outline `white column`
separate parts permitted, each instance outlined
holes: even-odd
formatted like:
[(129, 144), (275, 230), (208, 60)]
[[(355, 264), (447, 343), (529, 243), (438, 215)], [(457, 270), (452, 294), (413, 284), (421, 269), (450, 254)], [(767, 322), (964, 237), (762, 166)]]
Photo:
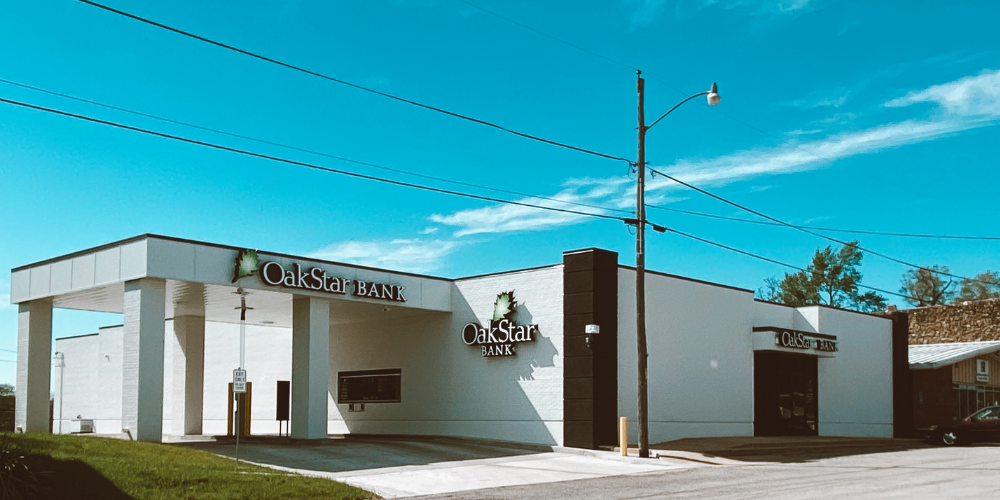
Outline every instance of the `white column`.
[(202, 435), (204, 379), (205, 330), (205, 316), (187, 316), (173, 317), (173, 376), (172, 405), (172, 435)]
[(293, 296), (293, 316), (292, 375), (291, 390), (292, 394), (291, 413), (291, 437), (299, 439), (319, 439), (327, 437), (328, 411), (329, 337), (329, 302), (323, 299), (301, 296)]
[(133, 439), (160, 442), (162, 438), (165, 308), (165, 282), (158, 279), (145, 278), (125, 283), (124, 300), (123, 357), (122, 427), (130, 431)]
[(50, 299), (42, 299), (18, 304), (18, 330), (16, 386), (15, 397), (15, 429), (19, 428), (25, 432), (49, 432), (49, 397), (51, 362), (52, 324), (52, 303)]

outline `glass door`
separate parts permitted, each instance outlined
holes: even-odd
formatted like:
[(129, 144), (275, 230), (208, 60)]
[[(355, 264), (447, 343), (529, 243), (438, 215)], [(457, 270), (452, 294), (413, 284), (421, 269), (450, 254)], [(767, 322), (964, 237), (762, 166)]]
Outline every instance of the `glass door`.
[(798, 435), (818, 435), (818, 408), (817, 357), (770, 351), (759, 351), (754, 353), (754, 402), (755, 412), (754, 433), (759, 436)]

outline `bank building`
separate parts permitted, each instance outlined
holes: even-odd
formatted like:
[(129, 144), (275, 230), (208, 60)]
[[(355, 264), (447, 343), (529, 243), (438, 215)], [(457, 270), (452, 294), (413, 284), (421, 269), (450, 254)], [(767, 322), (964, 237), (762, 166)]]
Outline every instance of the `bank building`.
[[(618, 416), (637, 420), (635, 269), (620, 262), (617, 253), (599, 249), (569, 250), (548, 266), (453, 279), (351, 265), (271, 252), (147, 234), (15, 268), (11, 275), (11, 301), (19, 307), (15, 428), (32, 432), (94, 432), (156, 442), (169, 435), (288, 434), (295, 440), (350, 434), (444, 435), (585, 448), (616, 444)], [(901, 349), (891, 319), (822, 306), (792, 307), (755, 300), (753, 291), (647, 270), (646, 315), (648, 347), (649, 443), (704, 436), (801, 435), (893, 437), (895, 385), (907, 368), (905, 330)], [(119, 313), (124, 322), (89, 335), (57, 339), (52, 347), (53, 308)], [(245, 360), (240, 364), (240, 328), (245, 330)], [(630, 425), (630, 442), (637, 442), (637, 425)]]

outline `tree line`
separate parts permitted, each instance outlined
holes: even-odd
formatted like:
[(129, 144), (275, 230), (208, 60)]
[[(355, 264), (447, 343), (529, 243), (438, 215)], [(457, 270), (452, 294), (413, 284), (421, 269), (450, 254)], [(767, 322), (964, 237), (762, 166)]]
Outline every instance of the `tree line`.
[[(864, 256), (859, 247), (859, 243), (856, 239), (839, 248), (829, 246), (817, 250), (807, 268), (794, 273), (787, 273), (780, 280), (775, 276), (764, 279), (764, 286), (757, 291), (758, 298), (795, 307), (821, 304), (866, 312), (882, 311), (887, 308), (887, 299), (877, 292), (870, 290), (863, 292), (862, 275), (859, 269)], [(1000, 298), (1000, 273), (988, 270), (972, 278), (955, 279), (948, 276), (949, 267), (941, 265), (934, 265), (908, 271), (902, 278), (899, 293), (906, 296), (906, 301), (915, 306), (928, 306), (996, 298)]]

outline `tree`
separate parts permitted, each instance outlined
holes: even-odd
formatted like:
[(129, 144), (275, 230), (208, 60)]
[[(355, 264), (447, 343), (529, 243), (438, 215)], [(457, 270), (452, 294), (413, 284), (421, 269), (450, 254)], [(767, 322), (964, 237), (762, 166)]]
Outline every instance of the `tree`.
[(873, 292), (859, 293), (862, 276), (858, 268), (861, 264), (863, 254), (858, 248), (858, 241), (853, 241), (836, 250), (830, 246), (816, 251), (810, 265), (803, 271), (785, 275), (780, 282), (774, 277), (766, 279), (761, 294), (766, 299), (797, 307), (809, 305), (825, 304), (836, 307), (849, 308), (867, 312), (871, 312), (885, 309), (887, 303), (885, 298)]
[(11, 396), (15, 394), (15, 391), (13, 386), (9, 384), (0, 384), (0, 396)]
[(907, 296), (906, 301), (917, 306), (931, 306), (943, 304), (949, 301), (954, 294), (952, 287), (955, 283), (952, 279), (945, 280), (942, 273), (950, 273), (949, 268), (945, 266), (934, 265), (908, 271), (903, 277), (900, 293)]
[(962, 279), (960, 283), (960, 290), (958, 294), (955, 298), (955, 302), (957, 303), (995, 298), (1000, 298), (1000, 273), (987, 270), (987, 271), (978, 275), (973, 279)]

